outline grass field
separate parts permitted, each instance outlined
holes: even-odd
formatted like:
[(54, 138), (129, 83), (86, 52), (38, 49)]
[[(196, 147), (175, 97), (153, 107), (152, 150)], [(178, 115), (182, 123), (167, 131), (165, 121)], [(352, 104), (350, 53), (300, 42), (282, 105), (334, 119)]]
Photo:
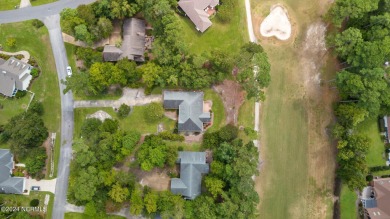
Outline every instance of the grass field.
[[(15, 9), (15, 6), (18, 6), (18, 8), (20, 4), (20, 0), (1, 0), (0, 3), (0, 11), (3, 10), (10, 10)], [(32, 6), (37, 6), (39, 5), (51, 3), (57, 1), (55, 0), (30, 0)]]
[(214, 90), (210, 89), (206, 89), (204, 92), (204, 100), (212, 100), (213, 104), (212, 105), (212, 110), (214, 113), (214, 120), (213, 125), (207, 130), (210, 132), (216, 131), (218, 130), (225, 125), (226, 115), (225, 117), (225, 112), (222, 100), (221, 98)]
[[(63, 218), (68, 219), (91, 219), (91, 217), (82, 213), (77, 213), (71, 212), (73, 213), (65, 213), (65, 217)], [(113, 215), (109, 215), (103, 218), (99, 218), (102, 219), (122, 219), (126, 217), (124, 217)]]
[(376, 118), (367, 120), (366, 121), (359, 125), (359, 131), (370, 139), (370, 146), (369, 151), (366, 157), (367, 165), (370, 166), (380, 166), (385, 165), (385, 160), (383, 156), (385, 148), (384, 146), (384, 142), (381, 138), (379, 129), (378, 124), (378, 120)]
[(340, 198), (340, 208), (341, 214), (340, 218), (343, 219), (356, 219), (357, 217), (357, 211), (355, 203), (357, 199), (357, 196), (355, 192), (350, 190), (347, 186), (342, 186), (342, 188)]
[(195, 29), (195, 26), (188, 17), (178, 16), (182, 27), (182, 32), (179, 36), (183, 37), (184, 42), (188, 47), (191, 52), (199, 55), (204, 52), (208, 52), (213, 49), (219, 49), (224, 50), (230, 52), (237, 52), (242, 45), (248, 41), (248, 34), (246, 24), (245, 8), (244, 1), (238, 1), (238, 7), (235, 8), (235, 12), (233, 18), (232, 16), (231, 22), (227, 24), (223, 24), (218, 21), (217, 17), (215, 17), (210, 21), (214, 24), (203, 33), (200, 32)]
[[(271, 65), (271, 83), (266, 93), (266, 100), (262, 106), (261, 125), (261, 148), (260, 152), (263, 163), (260, 175), (256, 181), (256, 187), (260, 195), (259, 218), (331, 218), (333, 205), (332, 198), (333, 181), (335, 161), (332, 146), (324, 130), (331, 120), (331, 98), (322, 92), (327, 89), (312, 85), (309, 78), (318, 72), (306, 71), (307, 67), (303, 64), (306, 59), (315, 65), (322, 66), (314, 57), (302, 53), (303, 48), (307, 45), (304, 39), (308, 26), (321, 19), (320, 15), (324, 10), (325, 5), (321, 5), (316, 1), (304, 0), (300, 1), (286, 0), (278, 2), (285, 5), (292, 19), (294, 36), (289, 41), (283, 42), (273, 39), (263, 39), (261, 43), (268, 55)], [(252, 15), (256, 32), (260, 23), (260, 18), (266, 16), (269, 12), (269, 8), (276, 2), (270, 0), (258, 1), (252, 0), (251, 5), (253, 9)], [(325, 69), (321, 74), (330, 74)], [(321, 75), (321, 78), (326, 78), (326, 75)], [(305, 83), (308, 79), (309, 83)]]
[(254, 98), (253, 98), (249, 100), (245, 99), (244, 103), (241, 106), (239, 110), (238, 121), (238, 125), (241, 126), (248, 127), (253, 129), (254, 127), (255, 116), (254, 114), (255, 102)]
[[(27, 22), (8, 24), (0, 24), (0, 42), (3, 46), (5, 51), (9, 51), (11, 52), (23, 50), (30, 52), (31, 56), (36, 59), (42, 71), (42, 73), (37, 79), (33, 81), (30, 90), (35, 93), (34, 99), (42, 102), (44, 107), (45, 112), (43, 118), (46, 127), (48, 128), (49, 132), (56, 132), (58, 137), (60, 134), (60, 128), (61, 108), (59, 88), (54, 59), (52, 55), (52, 50), (47, 29), (44, 27), (37, 29), (31, 25), (31, 21), (25, 21)], [(15, 104), (15, 111), (9, 111), (9, 114), (5, 113), (0, 116), (0, 124), (9, 119), (20, 110)], [(14, 37), (16, 40), (16, 44), (15, 48), (8, 48), (5, 42), (8, 37)], [(55, 151), (55, 158), (56, 156), (55, 164), (57, 164), (59, 155), (59, 144)], [(5, 100), (11, 103), (4, 103), (5, 106), (13, 104), (11, 100)]]

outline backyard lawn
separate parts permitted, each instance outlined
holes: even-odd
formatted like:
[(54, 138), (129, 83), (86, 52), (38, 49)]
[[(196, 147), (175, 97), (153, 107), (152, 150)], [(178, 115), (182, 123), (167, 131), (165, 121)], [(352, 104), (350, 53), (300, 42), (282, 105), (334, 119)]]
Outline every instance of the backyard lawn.
[(1, 97), (0, 100), (0, 104), (2, 108), (0, 106), (0, 125), (3, 125), (7, 123), (10, 119), (12, 117), (25, 111), (30, 100), (32, 95), (31, 93), (27, 92), (26, 96), (22, 97), (21, 99)]
[[(65, 217), (63, 218), (68, 219), (89, 219), (92, 217), (82, 213), (77, 213), (71, 212), (73, 213), (65, 213)], [(121, 219), (125, 218), (125, 217), (113, 215), (107, 215), (107, 216), (103, 218), (99, 218), (102, 219)]]
[(343, 185), (342, 188), (340, 198), (340, 211), (341, 215), (340, 218), (343, 219), (356, 219), (357, 217), (357, 211), (355, 201), (356, 203), (357, 197), (357, 196), (355, 192), (350, 190), (348, 187)]
[[(35, 93), (34, 99), (42, 102), (44, 107), (45, 112), (43, 118), (46, 127), (48, 128), (49, 132), (56, 132), (58, 137), (60, 134), (60, 127), (61, 111), (60, 95), (58, 85), (58, 81), (54, 59), (47, 29), (44, 27), (37, 29), (32, 26), (32, 21), (26, 21), (26, 22), (7, 24), (0, 24), (0, 42), (3, 46), (5, 51), (9, 51), (11, 52), (23, 50), (30, 52), (31, 56), (35, 58), (39, 65), (42, 71), (41, 75), (31, 83), (30, 91)], [(15, 105), (18, 101), (28, 101), (24, 98), (20, 100), (1, 100), (1, 102), (4, 106), (4, 113), (0, 109), (0, 124), (2, 124), (13, 116), (20, 112), (23, 107), (24, 102), (19, 107)], [(14, 37), (16, 40), (16, 46), (12, 48), (7, 47), (5, 42), (8, 37)], [(55, 157), (58, 158), (58, 155), (60, 147), (58, 143), (55, 152)], [(15, 107), (14, 110), (9, 109), (9, 106)], [(55, 164), (57, 164), (58, 159), (55, 159)], [(59, 138), (57, 142), (60, 142)]]
[(183, 37), (184, 42), (192, 53), (201, 55), (201, 53), (210, 51), (212, 49), (219, 49), (224, 50), (230, 52), (237, 52), (242, 45), (248, 41), (248, 34), (247, 30), (246, 21), (245, 8), (244, 1), (238, 1), (238, 7), (235, 8), (235, 11), (230, 23), (224, 24), (218, 21), (217, 17), (212, 18), (211, 21), (213, 24), (203, 34), (195, 29), (195, 26), (188, 17), (177, 15), (181, 19), (179, 19), (182, 26), (182, 33), (179, 35)]

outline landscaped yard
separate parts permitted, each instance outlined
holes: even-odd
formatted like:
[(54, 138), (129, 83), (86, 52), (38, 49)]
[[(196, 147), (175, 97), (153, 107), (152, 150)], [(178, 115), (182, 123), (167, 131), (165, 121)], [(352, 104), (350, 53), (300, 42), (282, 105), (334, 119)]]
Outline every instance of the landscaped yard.
[(347, 186), (342, 186), (342, 188), (340, 198), (340, 207), (341, 219), (356, 219), (357, 217), (357, 213), (356, 204), (357, 196), (355, 192), (350, 190)]
[(145, 106), (135, 106), (129, 116), (123, 119), (119, 119), (116, 114), (112, 108), (79, 108), (75, 109), (75, 132), (74, 137), (79, 138), (80, 136), (81, 126), (87, 115), (92, 114), (99, 110), (103, 110), (111, 115), (113, 119), (117, 119), (122, 130), (136, 130), (144, 134), (148, 134), (146, 133), (152, 134), (157, 132), (157, 127), (159, 123), (163, 123), (164, 129), (172, 131), (175, 127), (176, 121), (170, 119), (165, 117), (158, 122), (152, 123), (147, 123), (144, 118), (144, 112), (146, 108)]
[(244, 1), (238, 1), (238, 7), (235, 8), (235, 12), (229, 24), (223, 24), (218, 21), (217, 17), (212, 18), (211, 21), (213, 24), (203, 34), (195, 29), (195, 26), (188, 17), (176, 15), (181, 18), (179, 19), (182, 26), (182, 31), (180, 35), (191, 52), (195, 54), (200, 54), (204, 52), (208, 52), (213, 49), (219, 49), (227, 51), (231, 53), (237, 52), (244, 43), (248, 42), (248, 34), (246, 26), (245, 8)]
[[(87, 215), (86, 215), (82, 213), (77, 213), (71, 212), (73, 213), (65, 213), (65, 219), (89, 219), (92, 217)], [(108, 215), (108, 216), (104, 218), (99, 218), (102, 219), (122, 219), (126, 217), (124, 217), (113, 215)]]
[[(45, 112), (43, 118), (46, 126), (50, 132), (56, 132), (58, 137), (60, 136), (60, 126), (61, 110), (60, 95), (58, 85), (58, 80), (48, 32), (46, 28), (42, 27), (38, 30), (31, 25), (32, 21), (26, 21), (26, 22), (7, 24), (0, 24), (0, 42), (3, 46), (5, 51), (9, 51), (11, 52), (23, 50), (30, 52), (31, 56), (35, 58), (39, 65), (42, 71), (42, 73), (36, 80), (32, 81), (30, 91), (35, 93), (34, 99), (42, 102), (44, 107)], [(3, 113), (0, 109), (0, 124), (2, 124), (9, 119), (19, 111), (23, 104), (19, 107), (15, 106), (15, 112), (10, 112), (7, 106), (13, 106), (13, 100), (2, 101), (2, 103), (5, 107), (4, 109), (6, 113)], [(13, 48), (8, 48), (5, 42), (8, 37), (14, 37), (16, 40), (16, 46)], [(58, 143), (55, 148), (55, 164), (57, 164), (60, 147), (60, 139), (56, 139)]]

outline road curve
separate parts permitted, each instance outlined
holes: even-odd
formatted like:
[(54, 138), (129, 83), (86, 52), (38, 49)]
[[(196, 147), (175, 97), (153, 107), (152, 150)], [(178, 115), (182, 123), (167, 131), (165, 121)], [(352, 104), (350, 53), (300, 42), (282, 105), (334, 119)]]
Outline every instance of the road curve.
[(8, 23), (17, 22), (34, 19), (43, 19), (48, 16), (59, 14), (64, 8), (75, 8), (80, 5), (85, 4), (89, 4), (94, 2), (97, 0), (60, 0), (53, 3), (41, 5), (39, 6), (22, 8), (13, 10), (3, 11), (0, 12), (0, 23)]

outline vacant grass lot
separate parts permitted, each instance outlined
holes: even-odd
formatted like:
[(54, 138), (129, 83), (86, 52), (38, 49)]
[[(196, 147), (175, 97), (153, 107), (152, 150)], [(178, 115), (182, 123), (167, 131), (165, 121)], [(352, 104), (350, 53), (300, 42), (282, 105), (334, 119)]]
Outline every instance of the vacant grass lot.
[(236, 0), (238, 1), (238, 7), (235, 8), (235, 12), (232, 18), (230, 23), (224, 24), (218, 21), (217, 17), (212, 18), (211, 21), (213, 24), (203, 34), (195, 29), (195, 26), (188, 17), (177, 15), (180, 19), (182, 30), (181, 37), (183, 37), (184, 42), (192, 53), (199, 55), (204, 52), (208, 52), (214, 49), (219, 49), (227, 51), (233, 53), (237, 52), (244, 43), (248, 42), (248, 34), (247, 30), (245, 12), (245, 8), (244, 1), (240, 1)]
[[(30, 52), (31, 56), (35, 58), (39, 65), (42, 71), (41, 75), (36, 79), (32, 83), (30, 90), (35, 93), (34, 99), (42, 102), (44, 107), (45, 112), (43, 118), (46, 126), (50, 132), (56, 132), (58, 137), (60, 134), (60, 128), (61, 108), (59, 88), (54, 59), (52, 55), (52, 50), (47, 29), (44, 26), (37, 30), (36, 28), (32, 26), (31, 21), (26, 21), (26, 22), (7, 24), (0, 24), (0, 42), (3, 46), (5, 51), (9, 51), (11, 52), (23, 50)], [(1, 112), (0, 119), (0, 124), (2, 124), (20, 111), (20, 107), (15, 105), (15, 111), (9, 110), (7, 106), (12, 106), (14, 100), (6, 100), (1, 102), (5, 107), (5, 113)], [(14, 37), (16, 40), (16, 46), (13, 48), (8, 48), (5, 42), (8, 37)], [(55, 164), (57, 164), (59, 151), (60, 148), (58, 143), (55, 152)]]
[(204, 92), (204, 100), (212, 100), (212, 110), (214, 114), (214, 118), (213, 125), (207, 130), (210, 132), (216, 131), (218, 130), (225, 125), (226, 116), (225, 115), (225, 111), (221, 97), (213, 90), (211, 89), (206, 89)]
[[(278, 218), (332, 218), (332, 195), (334, 167), (335, 163), (331, 145), (328, 140), (324, 130), (329, 123), (331, 110), (329, 106), (332, 98), (322, 93), (323, 89), (318, 87), (312, 88), (311, 81), (304, 83), (306, 79), (304, 72), (303, 60), (313, 60), (308, 56), (302, 53), (302, 48), (307, 45), (303, 40), (309, 25), (321, 19), (320, 15), (324, 6), (316, 1), (306, 0), (296, 1), (292, 0), (278, 1), (285, 6), (293, 20), (293, 30), (298, 33), (289, 41), (283, 42), (273, 39), (264, 39), (261, 43), (268, 55), (271, 65), (271, 83), (266, 93), (266, 100), (262, 106), (261, 125), (261, 147), (260, 154), (264, 162), (259, 176), (256, 180), (256, 187), (260, 195), (259, 218), (269, 219)], [(252, 0), (251, 5), (253, 9), (252, 16), (254, 20), (255, 30), (259, 29), (259, 18), (267, 15), (271, 6), (277, 3), (271, 0), (257, 1)], [(306, 71), (312, 76), (317, 72)], [(314, 65), (319, 65), (316, 61), (312, 61)], [(320, 94), (315, 93), (318, 88)]]
[[(91, 217), (82, 213), (77, 213), (71, 212), (73, 213), (65, 213), (65, 217), (63, 218), (68, 219), (90, 219)], [(100, 219), (122, 219), (126, 217), (124, 217), (113, 215), (109, 215), (103, 218)]]
[(341, 218), (342, 219), (356, 219), (357, 217), (357, 211), (355, 201), (356, 203), (357, 197), (357, 196), (355, 192), (350, 190), (348, 187), (343, 185), (342, 188), (340, 198)]
[(144, 134), (152, 134), (157, 132), (157, 127), (159, 123), (163, 123), (165, 130), (173, 130), (175, 126), (175, 121), (165, 117), (158, 122), (154, 123), (147, 123), (144, 119), (144, 114), (146, 107), (144, 106), (134, 106), (129, 116), (123, 119), (119, 119), (116, 114), (112, 108), (79, 108), (75, 109), (75, 133), (74, 137), (79, 139), (81, 131), (81, 126), (87, 115), (92, 114), (99, 110), (103, 110), (111, 115), (113, 119), (117, 119), (119, 122), (120, 128), (124, 130), (136, 130)]

